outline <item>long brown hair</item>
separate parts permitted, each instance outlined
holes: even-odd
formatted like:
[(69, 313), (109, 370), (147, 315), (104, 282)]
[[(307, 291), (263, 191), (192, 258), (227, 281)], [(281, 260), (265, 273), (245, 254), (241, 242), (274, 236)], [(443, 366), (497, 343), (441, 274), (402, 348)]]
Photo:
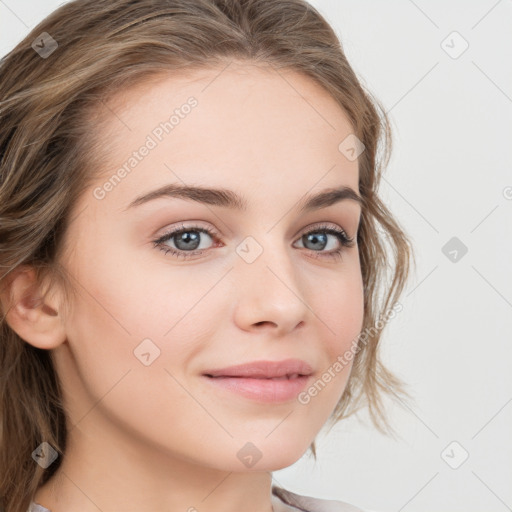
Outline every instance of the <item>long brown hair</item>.
[[(33, 29), (13, 50), (0, 60), (0, 287), (6, 291), (12, 272), (24, 265), (34, 269), (39, 283), (48, 282), (47, 292), (57, 282), (73, 295), (74, 287), (59, 264), (63, 237), (70, 224), (71, 207), (96, 178), (92, 170), (102, 168), (94, 160), (105, 144), (97, 134), (110, 113), (105, 106), (119, 90), (151, 80), (155, 75), (228, 64), (233, 59), (269, 63), (277, 70), (286, 68), (303, 73), (325, 88), (348, 114), (354, 133), (366, 147), (359, 157), (359, 185), (363, 206), (358, 235), (365, 308), (362, 332), (369, 333), (356, 352), (352, 372), (343, 395), (331, 418), (335, 423), (367, 404), (375, 426), (381, 431), (390, 430), (382, 402), (383, 392), (408, 397), (404, 384), (381, 363), (378, 348), (386, 313), (396, 303), (405, 285), (410, 266), (411, 247), (407, 237), (377, 194), (382, 170), (388, 163), (391, 149), (390, 125), (382, 106), (362, 86), (347, 60), (335, 32), (318, 12), (304, 0), (75, 0), (60, 7)], [(38, 349), (21, 339), (4, 319), (12, 304), (3, 305), (0, 322), (0, 497), (5, 512), (25, 512), (38, 487), (46, 482), (58, 468), (66, 448), (66, 418), (58, 376), (53, 368), (51, 351)], [(56, 461), (45, 470), (33, 460), (32, 453), (45, 440), (60, 454)], [(381, 328), (374, 327), (381, 317)]]

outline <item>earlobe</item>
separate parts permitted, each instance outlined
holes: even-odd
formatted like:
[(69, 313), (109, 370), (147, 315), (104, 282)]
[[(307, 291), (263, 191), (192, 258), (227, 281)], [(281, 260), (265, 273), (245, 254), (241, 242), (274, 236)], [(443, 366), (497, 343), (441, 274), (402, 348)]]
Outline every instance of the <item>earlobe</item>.
[(34, 270), (30, 267), (24, 267), (15, 270), (13, 275), (9, 276), (5, 285), (2, 289), (0, 297), (2, 304), (2, 310), (8, 325), (24, 340), (35, 347), (42, 349), (52, 349), (63, 343), (66, 339), (62, 315), (59, 314), (59, 307), (58, 294), (49, 294), (43, 301)]

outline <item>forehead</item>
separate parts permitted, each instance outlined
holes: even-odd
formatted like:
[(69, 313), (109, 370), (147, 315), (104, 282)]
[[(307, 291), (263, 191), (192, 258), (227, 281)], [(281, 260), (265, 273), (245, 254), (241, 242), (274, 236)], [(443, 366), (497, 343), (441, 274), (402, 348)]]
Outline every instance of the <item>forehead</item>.
[(268, 197), (269, 191), (285, 191), (297, 198), (316, 186), (322, 188), (344, 185), (358, 190), (358, 161), (349, 161), (338, 149), (340, 142), (353, 132), (348, 116), (330, 94), (312, 79), (296, 71), (279, 69), (267, 65), (233, 62), (227, 65), (175, 74), (169, 72), (118, 94), (107, 104), (111, 114), (102, 131), (102, 138), (108, 147), (102, 162), (103, 174), (96, 186), (103, 183), (124, 166), (123, 178), (109, 194), (109, 199), (127, 205), (134, 196), (165, 183), (200, 184), (241, 190), (248, 197)]

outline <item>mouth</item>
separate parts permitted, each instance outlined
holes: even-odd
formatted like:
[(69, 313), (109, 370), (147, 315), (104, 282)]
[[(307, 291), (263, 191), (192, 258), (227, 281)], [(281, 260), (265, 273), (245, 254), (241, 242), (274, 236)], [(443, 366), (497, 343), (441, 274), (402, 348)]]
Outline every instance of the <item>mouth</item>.
[(240, 376), (220, 375), (216, 376), (207, 374), (203, 374), (206, 376), (215, 379), (235, 378), (242, 379), (249, 379), (268, 380), (272, 380), (276, 381), (285, 380), (295, 379), (299, 377), (303, 377), (308, 376), (303, 374), (293, 373), (295, 374), (287, 374), (282, 376), (276, 377), (249, 375), (244, 377)]
[(312, 367), (304, 361), (296, 359), (290, 359), (278, 362), (266, 361), (258, 361), (226, 368), (207, 371), (202, 374), (216, 389), (229, 391), (254, 401), (270, 403), (287, 402), (296, 398), (299, 393), (303, 390), (313, 373)]
[(295, 378), (298, 376), (307, 376), (313, 373), (312, 367), (305, 361), (298, 359), (287, 359), (279, 361), (270, 361), (266, 360), (256, 361), (218, 369), (213, 369), (205, 372), (203, 374), (213, 378), (220, 377), (240, 377), (260, 379), (289, 378)]

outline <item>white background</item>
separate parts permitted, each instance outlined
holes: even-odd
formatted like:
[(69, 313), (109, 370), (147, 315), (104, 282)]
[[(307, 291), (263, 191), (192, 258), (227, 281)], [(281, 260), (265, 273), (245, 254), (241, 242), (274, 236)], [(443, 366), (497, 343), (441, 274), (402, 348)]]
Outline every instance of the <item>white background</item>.
[[(297, 493), (346, 501), (361, 507), (382, 512), (445, 511), (512, 511), (512, 269), (512, 1), (370, 0), (312, 0), (312, 4), (320, 10), (338, 33), (350, 62), (366, 88), (380, 99), (393, 121), (395, 150), (381, 187), (381, 194), (414, 243), (418, 265), (402, 298), (403, 311), (393, 319), (383, 338), (385, 363), (408, 383), (415, 402), (407, 406), (387, 401), (391, 420), (399, 435), (395, 440), (377, 433), (364, 414), (338, 424), (327, 436), (318, 436), (318, 463), (306, 455), (292, 467), (274, 473), (275, 483)], [(0, 55), (5, 54), (62, 1), (0, 0)], [(469, 250), (454, 263), (441, 250), (452, 237), (457, 237)], [(455, 470), (449, 464), (456, 466), (467, 451), (468, 459)], [(469, 48), (457, 57), (467, 41)]]

